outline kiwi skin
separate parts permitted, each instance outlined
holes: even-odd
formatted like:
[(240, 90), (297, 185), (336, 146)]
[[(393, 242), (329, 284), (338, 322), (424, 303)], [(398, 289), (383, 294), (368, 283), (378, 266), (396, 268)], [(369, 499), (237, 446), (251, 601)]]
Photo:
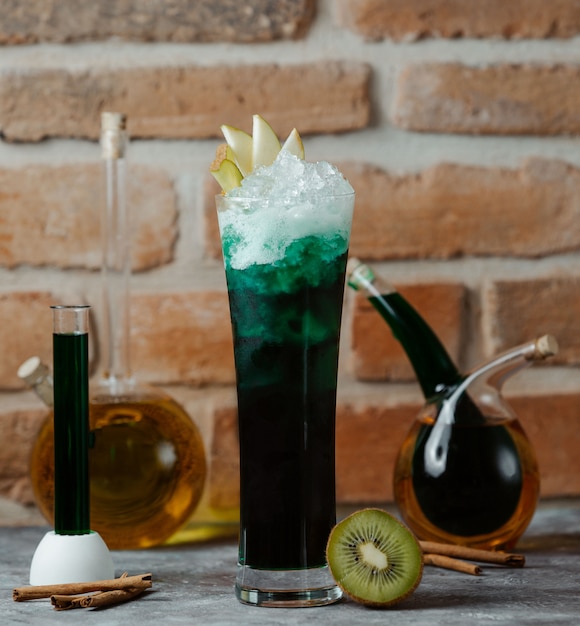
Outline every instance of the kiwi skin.
[[(400, 602), (412, 594), (421, 581), (423, 572), (423, 554), (418, 541), (412, 532), (399, 520), (387, 512), (380, 509), (366, 508), (351, 514), (336, 525), (330, 534), (326, 550), (327, 562), (331, 573), (337, 584), (346, 595), (356, 602), (372, 608), (386, 608)], [(365, 594), (365, 589), (356, 589), (361, 586), (344, 575), (344, 563), (339, 562), (342, 556), (337, 553), (337, 547), (345, 533), (351, 528), (360, 525), (367, 517), (389, 536), (396, 532), (405, 543), (406, 556), (409, 560), (410, 575), (401, 589), (392, 590), (385, 588), (378, 599), (375, 594)]]

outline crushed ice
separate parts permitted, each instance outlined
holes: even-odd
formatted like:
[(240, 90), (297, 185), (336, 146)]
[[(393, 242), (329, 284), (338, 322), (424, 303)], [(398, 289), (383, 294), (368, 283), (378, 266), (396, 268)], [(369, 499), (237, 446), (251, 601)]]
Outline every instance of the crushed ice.
[(349, 194), (353, 192), (352, 187), (336, 167), (327, 162), (311, 163), (298, 158), (286, 150), (281, 150), (273, 165), (260, 168), (242, 180), (242, 185), (230, 191), (228, 195), (232, 197), (257, 198), (268, 198), (274, 203), (282, 202), (291, 203), (301, 197), (308, 198), (324, 196)]
[(262, 167), (242, 180), (242, 185), (229, 192), (226, 197), (231, 200), (227, 210), (218, 211), (218, 217), (223, 241), (232, 267), (242, 269), (250, 265), (272, 263), (283, 258), (287, 248), (292, 242), (305, 237), (342, 238), (346, 249), (352, 217), (352, 187), (336, 167), (326, 162), (313, 163), (302, 160), (286, 151), (281, 151), (272, 166)]

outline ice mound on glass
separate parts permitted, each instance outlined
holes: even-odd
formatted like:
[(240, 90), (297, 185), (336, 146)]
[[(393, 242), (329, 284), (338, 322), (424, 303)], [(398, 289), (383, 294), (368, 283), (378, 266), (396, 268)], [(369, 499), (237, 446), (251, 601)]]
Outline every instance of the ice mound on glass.
[(351, 186), (334, 166), (326, 162), (312, 163), (306, 162), (287, 152), (281, 151), (274, 164), (260, 168), (251, 175), (243, 179), (241, 186), (232, 189), (227, 195), (231, 200), (228, 210), (217, 213), (224, 243), (232, 245), (229, 256), (232, 268), (243, 269), (252, 263), (270, 264), (284, 258), (288, 247), (295, 241), (309, 237), (342, 237), (346, 242), (350, 230), (351, 214), (345, 203), (336, 201), (336, 196), (351, 195), (353, 191)]
[(273, 205), (282, 204), (292, 204), (299, 200), (303, 201), (317, 199), (325, 196), (349, 194), (353, 193), (353, 189), (336, 167), (326, 162), (311, 163), (301, 159), (282, 149), (273, 164), (266, 167), (260, 167), (249, 176), (243, 179), (240, 186), (234, 188), (227, 194), (231, 197), (239, 197), (270, 200)]
[(222, 187), (223, 194), (228, 198), (227, 210), (218, 211), (222, 240), (231, 266), (236, 269), (244, 269), (252, 264), (273, 264), (285, 258), (288, 248), (300, 240), (303, 248), (308, 249), (308, 238), (326, 239), (336, 253), (336, 239), (348, 241), (352, 213), (346, 202), (337, 199), (354, 193), (353, 189), (337, 168), (326, 162), (311, 163), (304, 160), (304, 148), (298, 132), (294, 129), (283, 146), (268, 124), (259, 116), (254, 116), (254, 132), (253, 137), (233, 127), (221, 127), (228, 143), (220, 146), (210, 171)]

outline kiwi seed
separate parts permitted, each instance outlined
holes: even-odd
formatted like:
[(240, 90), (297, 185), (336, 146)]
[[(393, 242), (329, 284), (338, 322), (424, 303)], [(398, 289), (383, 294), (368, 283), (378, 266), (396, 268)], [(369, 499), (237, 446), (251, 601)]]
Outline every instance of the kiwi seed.
[(354, 600), (368, 606), (383, 607), (389, 606), (404, 599), (415, 590), (421, 580), (423, 571), (423, 555), (420, 545), (411, 531), (400, 521), (385, 511), (377, 509), (363, 509), (352, 514), (337, 524), (331, 532), (327, 546), (327, 560), (330, 571), (338, 586), (350, 597)]

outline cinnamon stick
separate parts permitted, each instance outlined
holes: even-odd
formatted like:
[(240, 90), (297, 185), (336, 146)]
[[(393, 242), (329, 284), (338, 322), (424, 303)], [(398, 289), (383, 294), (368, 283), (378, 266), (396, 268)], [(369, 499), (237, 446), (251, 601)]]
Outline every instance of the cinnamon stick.
[(88, 593), (98, 591), (108, 591), (132, 589), (146, 589), (152, 587), (152, 573), (131, 576), (123, 576), (117, 579), (113, 579), (89, 582), (36, 586), (30, 586), (13, 589), (13, 601), (24, 601), (43, 598), (47, 598), (56, 595), (64, 595), (68, 596)]
[(470, 560), (499, 565), (504, 565), (510, 567), (523, 567), (525, 563), (525, 559), (524, 555), (504, 552), (479, 549), (452, 544), (448, 544), (426, 541), (419, 541), (420, 545), (424, 553), (443, 555), (455, 558)]
[(439, 554), (435, 554), (425, 553), (423, 556), (424, 565), (430, 565), (464, 573), (472, 575), (480, 575), (482, 571), (480, 567), (474, 564), (466, 562), (462, 560)]
[(137, 587), (126, 589), (118, 589), (110, 591), (101, 592), (89, 595), (78, 595), (74, 596), (62, 595), (55, 595), (51, 596), (51, 602), (56, 610), (66, 610), (80, 608), (102, 608), (122, 603), (130, 600), (145, 592), (145, 587)]

